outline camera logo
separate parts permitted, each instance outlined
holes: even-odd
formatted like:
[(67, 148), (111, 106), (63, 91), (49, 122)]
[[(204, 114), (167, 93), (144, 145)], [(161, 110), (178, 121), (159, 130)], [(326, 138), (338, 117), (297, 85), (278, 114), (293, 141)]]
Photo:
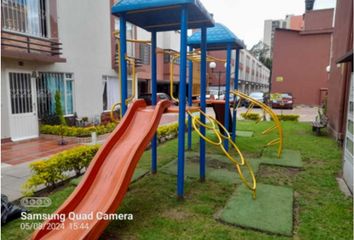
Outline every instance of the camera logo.
[(52, 204), (52, 200), (50, 198), (46, 197), (25, 197), (20, 200), (21, 205), (25, 207), (48, 207)]

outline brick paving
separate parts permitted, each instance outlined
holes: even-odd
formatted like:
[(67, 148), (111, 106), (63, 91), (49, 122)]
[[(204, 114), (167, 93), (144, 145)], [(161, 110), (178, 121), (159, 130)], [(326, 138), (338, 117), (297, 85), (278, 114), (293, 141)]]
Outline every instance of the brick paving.
[(44, 158), (62, 151), (73, 147), (78, 144), (72, 142), (65, 145), (58, 145), (57, 140), (49, 139), (43, 139), (39, 138), (35, 139), (21, 142), (15, 142), (5, 143), (1, 145), (1, 162), (10, 165), (14, 165), (19, 164), (37, 159)]

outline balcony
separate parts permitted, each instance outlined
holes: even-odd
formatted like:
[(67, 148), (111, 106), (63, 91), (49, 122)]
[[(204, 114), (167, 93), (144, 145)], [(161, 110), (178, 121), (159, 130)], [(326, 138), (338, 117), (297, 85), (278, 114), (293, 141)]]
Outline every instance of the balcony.
[(1, 2), (1, 43), (2, 57), (20, 60), (26, 60), (42, 62), (48, 62), (52, 63), (57, 62), (65, 62), (66, 60), (61, 57), (62, 51), (61, 43), (56, 38), (50, 39), (50, 35), (57, 35), (49, 32), (49, 26), (54, 29), (54, 28), (58, 27), (50, 21), (53, 16), (47, 17), (51, 14), (49, 9), (57, 7), (55, 6), (48, 7), (46, 0), (27, 0), (23, 1), (13, 0), (5, 0)]
[(59, 57), (62, 53), (61, 43), (44, 38), (40, 38), (19, 33), (11, 32), (5, 30), (1, 30), (1, 43), (2, 57), (13, 58), (11, 59), (27, 60), (45, 62), (52, 62), (50, 63), (59, 62), (65, 62), (66, 59)]

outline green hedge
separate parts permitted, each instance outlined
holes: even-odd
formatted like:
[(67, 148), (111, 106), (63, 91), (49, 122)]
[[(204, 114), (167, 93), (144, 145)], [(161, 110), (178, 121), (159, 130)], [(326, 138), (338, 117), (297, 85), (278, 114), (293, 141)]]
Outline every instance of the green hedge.
[(163, 142), (163, 140), (167, 138), (170, 139), (176, 137), (178, 132), (178, 123), (173, 123), (168, 125), (160, 126), (157, 131), (157, 135), (159, 142)]
[(99, 148), (99, 145), (94, 145), (90, 146), (81, 146), (70, 149), (62, 152), (53, 156), (46, 160), (41, 160), (31, 163), (29, 166), (33, 174), (24, 184), (22, 187), (25, 195), (32, 195), (36, 188), (38, 186), (43, 184), (47, 187), (54, 188), (56, 184), (67, 178), (67, 176), (65, 176), (65, 172), (70, 171), (75, 171), (77, 175), (80, 175), (82, 170), (87, 167)]
[[(116, 124), (114, 123), (108, 123), (110, 124), (88, 127), (73, 127), (63, 126), (63, 128), (64, 136), (81, 137), (86, 137), (91, 136), (91, 132), (95, 132), (99, 135), (100, 135), (112, 132), (116, 126)], [(168, 125), (160, 126), (157, 131), (157, 135), (159, 139), (170, 136), (173, 137), (177, 135), (178, 127), (178, 123), (174, 123)], [(53, 125), (55, 126), (47, 125), (43, 125), (40, 127), (40, 131), (42, 134), (59, 135), (60, 135), (60, 130), (61, 126), (59, 125)]]
[[(104, 125), (85, 127), (76, 127), (62, 126), (63, 130), (63, 136), (82, 137), (87, 137), (91, 136), (92, 131), (97, 133), (97, 135), (100, 135), (112, 132), (116, 126), (116, 124), (114, 123), (109, 123), (105, 125)], [(41, 125), (40, 128), (40, 133), (44, 134), (57, 135), (61, 135), (61, 126), (59, 125), (53, 125), (55, 126), (49, 125)]]
[(248, 120), (252, 120), (259, 121), (261, 120), (261, 115), (259, 113), (255, 113), (249, 112), (251, 113), (241, 113), (241, 115), (244, 119)]
[(298, 122), (300, 116), (295, 114), (281, 114), (276, 116), (278, 117), (280, 121), (293, 121)]
[[(79, 146), (62, 152), (53, 156), (46, 160), (41, 160), (31, 163), (29, 166), (33, 174), (25, 183), (23, 186), (23, 193), (26, 195), (32, 195), (38, 186), (44, 184), (46, 187), (53, 188), (60, 182), (66, 179), (65, 173), (69, 171), (74, 171), (77, 176), (81, 174), (82, 170), (87, 167), (99, 148), (98, 144), (93, 146)], [(177, 136), (178, 128), (178, 123), (171, 124), (159, 127), (157, 131), (158, 140), (162, 142), (165, 140), (173, 138)], [(47, 132), (55, 133), (60, 126), (54, 126), (44, 125)], [(75, 128), (67, 127), (66, 132), (72, 129), (77, 130), (80, 128), (74, 127)]]

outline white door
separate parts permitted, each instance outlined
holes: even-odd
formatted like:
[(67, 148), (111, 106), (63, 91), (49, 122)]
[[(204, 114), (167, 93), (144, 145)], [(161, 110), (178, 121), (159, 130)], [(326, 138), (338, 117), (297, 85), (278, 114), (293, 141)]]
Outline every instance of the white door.
[(343, 177), (351, 191), (353, 192), (353, 156), (354, 158), (353, 149), (353, 144), (354, 140), (353, 133), (353, 127), (354, 119), (353, 115), (354, 101), (354, 92), (353, 77), (353, 73), (352, 73), (349, 86), (350, 86), (349, 91), (348, 107), (347, 118), (347, 124), (345, 140), (344, 151), (343, 175)]
[(39, 132), (38, 129), (38, 122), (36, 104), (35, 79), (31, 77), (31, 73), (21, 72), (9, 72), (8, 75), (9, 96), (10, 112), (10, 131), (11, 139), (15, 141), (38, 137)]

